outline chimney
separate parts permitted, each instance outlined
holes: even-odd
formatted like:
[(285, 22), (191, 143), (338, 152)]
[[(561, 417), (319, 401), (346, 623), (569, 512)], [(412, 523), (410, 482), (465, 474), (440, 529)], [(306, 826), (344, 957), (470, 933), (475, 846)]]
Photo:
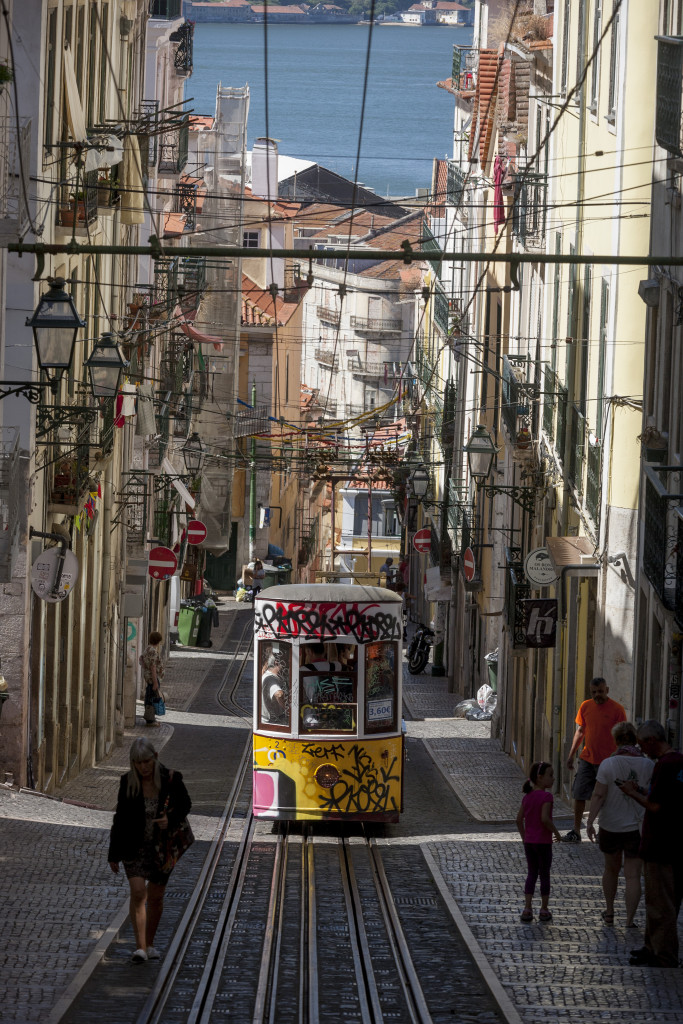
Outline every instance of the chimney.
[(271, 139), (263, 137), (255, 140), (252, 155), (252, 191), (255, 197), (260, 197), (272, 201), (278, 198), (278, 152), (277, 143)]

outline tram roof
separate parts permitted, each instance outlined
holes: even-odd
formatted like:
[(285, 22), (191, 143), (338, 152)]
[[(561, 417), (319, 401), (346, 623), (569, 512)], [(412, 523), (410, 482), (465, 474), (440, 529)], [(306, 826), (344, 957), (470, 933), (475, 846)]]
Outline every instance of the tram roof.
[(269, 587), (258, 594), (256, 600), (295, 602), (325, 602), (348, 603), (367, 602), (402, 603), (401, 596), (385, 587), (342, 584), (319, 583), (321, 584), (289, 584)]

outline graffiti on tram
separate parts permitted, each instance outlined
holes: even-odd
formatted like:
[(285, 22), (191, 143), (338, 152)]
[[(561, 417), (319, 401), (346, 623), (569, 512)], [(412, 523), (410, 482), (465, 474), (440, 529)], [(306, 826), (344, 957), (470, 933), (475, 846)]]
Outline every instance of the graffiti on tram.
[[(264, 813), (270, 807), (285, 803), (296, 807), (300, 817), (316, 818), (322, 815), (386, 813), (399, 810), (401, 781), (400, 777), (401, 741), (398, 736), (375, 741), (370, 740), (349, 744), (333, 742), (304, 742), (270, 738), (264, 746), (254, 746), (254, 811)], [(340, 773), (339, 781), (330, 789), (321, 789), (314, 777), (316, 769), (325, 761), (334, 763)]]
[(293, 638), (306, 637), (321, 639), (337, 636), (353, 636), (359, 644), (400, 639), (402, 635), (401, 622), (396, 614), (378, 604), (352, 604), (303, 602), (299, 603), (270, 602), (263, 600), (257, 604), (255, 615), (255, 627), (259, 637), (275, 635)]

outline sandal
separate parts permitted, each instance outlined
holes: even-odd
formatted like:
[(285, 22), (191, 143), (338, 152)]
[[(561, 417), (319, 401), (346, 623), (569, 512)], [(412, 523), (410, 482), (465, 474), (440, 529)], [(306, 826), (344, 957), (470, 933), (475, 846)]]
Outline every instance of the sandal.
[(546, 909), (542, 909), (539, 914), (539, 920), (547, 922), (552, 920), (552, 915), (551, 911)]
[(524, 910), (521, 915), (520, 921), (527, 923), (533, 921), (533, 912), (530, 910)]
[(601, 913), (602, 920), (606, 926), (612, 926), (614, 923), (614, 913), (608, 913), (605, 909)]

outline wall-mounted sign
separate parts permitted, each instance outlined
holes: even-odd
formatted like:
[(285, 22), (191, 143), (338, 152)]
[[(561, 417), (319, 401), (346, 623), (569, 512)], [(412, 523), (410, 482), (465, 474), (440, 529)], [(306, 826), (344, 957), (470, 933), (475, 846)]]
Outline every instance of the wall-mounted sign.
[(49, 603), (58, 603), (68, 597), (79, 575), (79, 563), (74, 553), (68, 549), (64, 551), (62, 561), (61, 550), (58, 546), (44, 550), (34, 563), (31, 570), (31, 585), (34, 592), (41, 599)]
[(429, 551), (431, 547), (431, 530), (428, 526), (415, 533), (413, 540), (413, 545), (416, 550), (421, 553)]
[(524, 613), (524, 625), (526, 636), (526, 645), (530, 648), (555, 648), (558, 607), (556, 599), (528, 599), (521, 602)]
[(524, 567), (525, 574), (530, 583), (535, 586), (546, 586), (551, 585), (557, 581), (558, 577), (549, 556), (548, 551), (544, 546), (530, 551), (525, 560)]
[(178, 564), (176, 556), (170, 548), (159, 546), (150, 550), (148, 561), (148, 573), (154, 580), (163, 581), (169, 579), (175, 572)]
[(474, 578), (476, 570), (476, 564), (474, 554), (471, 548), (467, 547), (463, 555), (462, 565), (465, 578), (468, 582), (472, 582)]

